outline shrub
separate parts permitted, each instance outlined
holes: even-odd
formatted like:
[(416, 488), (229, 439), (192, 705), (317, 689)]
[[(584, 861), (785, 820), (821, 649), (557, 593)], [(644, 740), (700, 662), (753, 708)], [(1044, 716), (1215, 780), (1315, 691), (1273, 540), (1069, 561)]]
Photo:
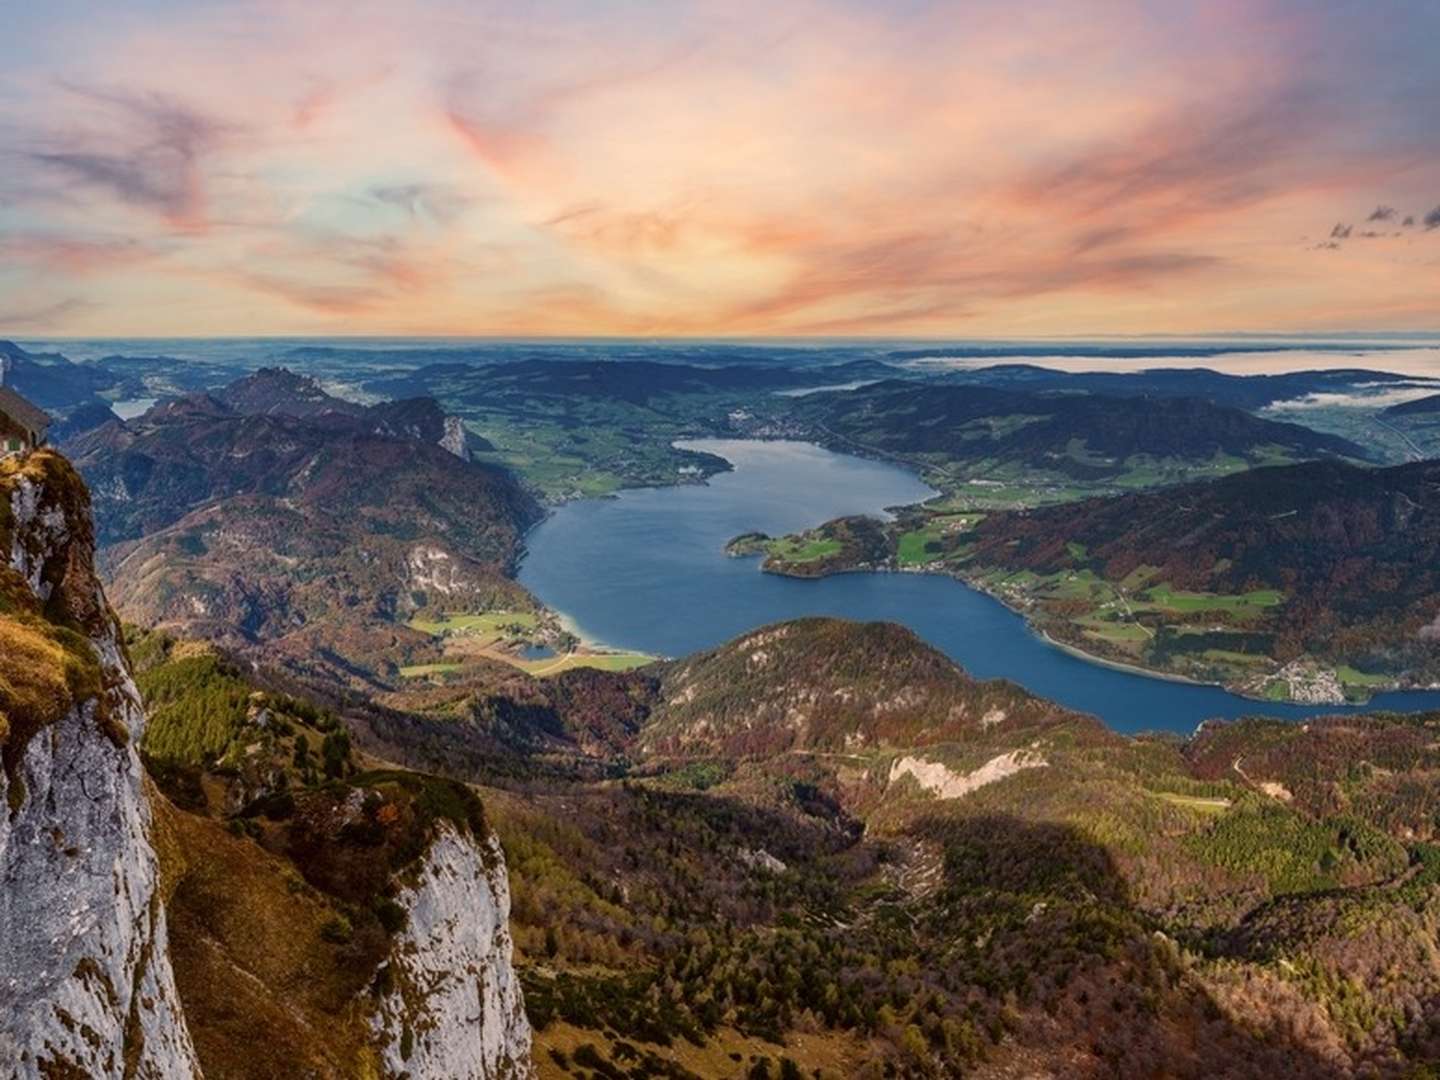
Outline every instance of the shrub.
[(346, 944), (353, 938), (353, 927), (349, 919), (342, 914), (337, 913), (327, 920), (320, 928), (320, 935), (322, 939), (333, 944)]

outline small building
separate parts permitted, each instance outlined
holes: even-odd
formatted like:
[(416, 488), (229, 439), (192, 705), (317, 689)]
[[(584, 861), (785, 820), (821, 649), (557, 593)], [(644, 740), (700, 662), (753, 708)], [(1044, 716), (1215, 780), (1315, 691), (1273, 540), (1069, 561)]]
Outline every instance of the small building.
[(50, 416), (8, 387), (0, 385), (0, 458), (44, 446), (47, 431), (51, 423)]

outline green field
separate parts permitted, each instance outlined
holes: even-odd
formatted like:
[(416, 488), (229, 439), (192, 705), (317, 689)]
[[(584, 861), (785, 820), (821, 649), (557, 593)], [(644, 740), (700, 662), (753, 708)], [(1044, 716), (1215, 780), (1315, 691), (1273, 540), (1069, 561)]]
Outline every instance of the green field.
[(1084, 628), (1085, 636), (1122, 646), (1130, 646), (1141, 645), (1149, 641), (1153, 635), (1146, 628), (1134, 622), (1088, 617), (1076, 621)]
[[(607, 671), (627, 671), (654, 662), (655, 657), (638, 653), (570, 653), (563, 656), (533, 660), (527, 660), (497, 651), (483, 655), (509, 663), (533, 676), (546, 677), (577, 668), (592, 668)], [(447, 661), (406, 666), (399, 669), (399, 674), (406, 678), (420, 678), (453, 674), (466, 666), (463, 662)]]
[(590, 668), (607, 671), (625, 671), (644, 666), (655, 661), (655, 657), (639, 653), (571, 653), (564, 656), (533, 661), (517, 660), (509, 661), (532, 675), (545, 677), (576, 668)]
[(963, 555), (963, 549), (933, 551), (927, 549), (928, 544), (943, 544), (947, 535), (966, 532), (972, 528), (983, 518), (983, 514), (944, 514), (936, 513), (920, 527), (903, 532), (898, 537), (896, 554), (899, 566), (919, 566)]
[(406, 624), (413, 629), (434, 636), (459, 635), (499, 635), (510, 633), (516, 636), (526, 636), (538, 627), (538, 618), (534, 613), (502, 610), (476, 614), (454, 613), (417, 614)]
[(1147, 589), (1137, 597), (1135, 606), (1182, 613), (1213, 612), (1223, 611), (1238, 616), (1257, 616), (1263, 609), (1276, 606), (1284, 602), (1284, 593), (1274, 589), (1258, 590), (1238, 595), (1214, 594), (1174, 590), (1167, 584), (1160, 584)]
[(838, 554), (842, 548), (842, 542), (834, 539), (812, 538), (803, 534), (795, 537), (785, 537), (775, 540), (768, 545), (768, 550), (771, 557), (783, 562), (797, 563), (814, 561)]
[(1395, 680), (1387, 676), (1365, 673), (1347, 665), (1343, 665), (1336, 669), (1337, 677), (1344, 686), (1369, 689), (1388, 687), (1394, 685)]
[(439, 662), (423, 664), (404, 666), (399, 669), (399, 674), (406, 678), (415, 678), (446, 674), (460, 670), (464, 665), (457, 662)]
[(1157, 797), (1166, 802), (1205, 814), (1214, 815), (1224, 814), (1233, 804), (1230, 799), (1219, 797), (1207, 797), (1183, 795), (1171, 792), (1150, 792)]
[[(534, 659), (519, 657), (511, 650), (516, 643), (532, 644), (538, 642), (539, 616), (531, 612), (502, 610), (479, 613), (440, 613), (415, 615), (407, 625), (416, 630), (437, 637), (463, 639), (463, 652), (469, 655), (502, 661), (530, 674), (543, 677), (579, 667), (616, 671), (628, 670), (652, 662), (654, 657), (642, 653), (586, 651), (573, 651), (564, 655)], [(462, 659), (403, 666), (399, 672), (405, 678), (418, 678), (455, 673), (466, 665)]]
[(897, 547), (897, 556), (900, 566), (915, 566), (927, 564), (943, 557), (941, 553), (926, 551), (926, 545), (941, 540), (942, 528), (937, 524), (931, 524), (924, 528), (910, 531), (900, 535)]

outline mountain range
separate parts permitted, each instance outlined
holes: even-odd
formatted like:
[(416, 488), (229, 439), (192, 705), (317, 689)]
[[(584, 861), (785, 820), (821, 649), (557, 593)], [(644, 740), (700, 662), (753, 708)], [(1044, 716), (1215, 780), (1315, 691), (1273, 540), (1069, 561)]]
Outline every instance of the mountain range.
[(1140, 486), (1169, 476), (1172, 481), (1197, 468), (1233, 469), (1313, 458), (1364, 459), (1365, 450), (1347, 440), (1288, 423), (1262, 419), (1241, 410), (1193, 397), (1130, 397), (1077, 393), (1039, 393), (983, 386), (880, 381), (842, 394), (816, 394), (799, 402), (796, 413), (833, 446), (891, 456), (941, 470), (987, 476), (1049, 474), (1076, 482), (1117, 482)]
[[(610, 1077), (1163, 1076), (1414, 1076), (1440, 1056), (1440, 715), (1206, 723), (1189, 737), (1127, 736), (1010, 682), (978, 679), (899, 625), (812, 617), (755, 628), (716, 648), (627, 671), (564, 669), (540, 678), (489, 655), (442, 679), (400, 679), (399, 666), (438, 660), (447, 616), (534, 618), (542, 609), (512, 578), (526, 529), (543, 513), (531, 486), (495, 461), (504, 454), (431, 397), (352, 401), (293, 371), (271, 367), (72, 434), (63, 446), (0, 463), (0, 779), (0, 943), (0, 1046), (22, 1076)], [(802, 574), (868, 566), (949, 571), (1003, 596), (1053, 636), (1131, 663), (1325, 663), (1348, 679), (1429, 677), (1440, 592), (1435, 463), (1367, 469), (1354, 443), (1188, 396), (1135, 398), (887, 380), (846, 391), (782, 399), (747, 375), (604, 371), (539, 362), (482, 376), (512, 416), (592, 439), (583, 416), (639, 416), (665, 395), (716, 405), (707, 381), (750, 385), (739, 411), (770, 405), (807, 433), (928, 468), (1165, 487), (1024, 510), (959, 508), (949, 501), (830, 523), (818, 562), (758, 534), (737, 545)], [(472, 375), (441, 370), (406, 388), (451, 394)], [(1236, 475), (1170, 485), (1187, 468), (1219, 463)]]
[(243, 647), (253, 647), (343, 680), (362, 678), (386, 657), (392, 666), (429, 641), (402, 624), (425, 605), (531, 607), (532, 601), (508, 577), (526, 528), (538, 520), (540, 509), (505, 470), (468, 461), (473, 445), (430, 398), (361, 406), (331, 397), (308, 379), (269, 368), (211, 394), (198, 393), (159, 404), (131, 422), (114, 420), (72, 439), (66, 447), (94, 492), (102, 559), (116, 603), (129, 618)]

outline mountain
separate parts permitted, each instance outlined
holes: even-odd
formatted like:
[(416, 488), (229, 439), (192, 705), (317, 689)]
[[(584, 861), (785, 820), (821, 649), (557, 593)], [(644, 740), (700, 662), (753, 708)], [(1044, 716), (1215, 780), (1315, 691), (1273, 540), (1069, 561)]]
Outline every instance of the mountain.
[[(707, 652), (555, 695), (524, 677), (488, 691), (483, 721), (445, 702), (436, 718), (393, 714), (381, 724), (387, 756), (432, 755), (437, 766), (478, 784), (506, 848), (515, 898), (512, 921), (538, 1061), (552, 1073), (692, 1075), (1041, 1075), (1397, 1075), (1440, 1052), (1440, 962), (1434, 949), (1440, 886), (1436, 785), (1438, 715), (1204, 725), (1192, 739), (1128, 738), (1007, 684), (978, 682), (900, 627), (811, 618), (757, 629)], [(544, 715), (553, 735), (606, 770), (516, 773), (495, 745), (507, 697), (516, 731)], [(583, 717), (610, 710), (627, 719), (585, 750), (573, 736)], [(381, 737), (376, 727), (360, 725), (362, 746)]]
[(367, 415), (366, 407), (334, 396), (325, 391), (313, 378), (297, 374), (283, 367), (269, 367), (260, 369), (227, 385), (213, 394), (216, 399), (235, 412), (246, 415), (279, 415), (304, 418), (333, 413), (360, 417)]
[(59, 353), (31, 353), (10, 341), (0, 340), (0, 382), (11, 387), (40, 407), (57, 414), (65, 414), (83, 406), (105, 405), (97, 395), (118, 385), (119, 380), (109, 372), (91, 365), (75, 364)]
[(1364, 452), (1355, 444), (1296, 425), (1260, 419), (1240, 410), (1193, 398), (1104, 396), (1091, 394), (1034, 394), (991, 387), (900, 383), (886, 380), (843, 393), (815, 395), (797, 402), (796, 413), (832, 446), (896, 458), (938, 470), (999, 477), (1049, 475), (1080, 483), (1108, 482), (1137, 486), (1181, 479), (1196, 466), (1225, 470), (1311, 458), (1364, 458)]
[(1076, 717), (1010, 683), (975, 681), (944, 656), (898, 625), (879, 623), (857, 626), (831, 619), (805, 619), (761, 629), (717, 649), (657, 667), (661, 703), (651, 713), (640, 734), (640, 744), (649, 755), (712, 756), (733, 760), (792, 751), (836, 752), (945, 743), (977, 730), (1013, 730)]
[(1431, 417), (1440, 412), (1440, 394), (1435, 394), (1392, 406), (1384, 410), (1384, 415), (1390, 417), (1419, 418), (1423, 419)]
[(469, 462), (439, 444), (453, 436), (445, 415), (432, 400), (336, 407), (308, 381), (271, 370), (250, 377), (213, 395), (197, 394), (159, 404), (135, 421), (110, 423), (74, 439), (67, 447), (93, 489), (103, 559), (116, 603), (127, 617), (240, 646), (256, 647), (331, 680), (363, 679), (381, 665), (402, 662), (407, 649), (430, 648), (428, 638), (402, 625), (417, 608), (431, 604), (459, 611), (497, 606), (527, 610), (534, 604), (508, 577), (526, 528), (538, 520), (539, 508), (503, 469)]
[(43, 451), (0, 462), (0, 548), (14, 555), (0, 571), (0, 785), (7, 807), (0, 820), (0, 1046), (7, 1076), (114, 1078), (427, 1076), (512, 1077), (530, 1075), (530, 1032), (511, 958), (508, 882), (503, 854), (476, 795), (458, 783), (401, 771), (363, 772), (336, 717), (308, 702), (259, 687), (208, 648), (145, 635), (124, 641), (95, 574), (93, 533), (84, 482), (61, 456)]
[(1374, 470), (1331, 461), (1257, 470), (1210, 482), (1020, 513), (993, 514), (949, 540), (971, 575), (987, 567), (1031, 576), (1021, 587), (1048, 629), (1068, 623), (1094, 644), (1107, 628), (1094, 621), (1099, 604), (1117, 619), (1115, 587), (1136, 623), (1151, 628), (1144, 655), (1162, 662), (1215, 650), (1272, 656), (1283, 663), (1306, 657), (1424, 683), (1440, 674), (1435, 645), (1440, 608), (1440, 463), (1429, 461)]

